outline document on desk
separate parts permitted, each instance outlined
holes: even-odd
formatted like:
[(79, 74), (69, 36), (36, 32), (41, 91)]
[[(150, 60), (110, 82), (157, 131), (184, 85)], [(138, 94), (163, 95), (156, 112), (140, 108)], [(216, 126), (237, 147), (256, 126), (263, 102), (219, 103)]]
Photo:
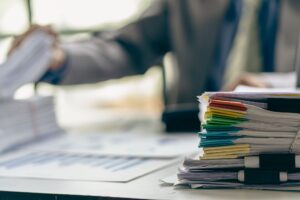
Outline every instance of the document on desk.
[(35, 146), (30, 146), (33, 148), (47, 150), (67, 152), (72, 153), (85, 153), (101, 155), (133, 156), (137, 157), (160, 158), (173, 158), (179, 156), (187, 155), (195, 152), (194, 145), (197, 145), (197, 134), (183, 134), (173, 135), (140, 133), (130, 133), (123, 132), (119, 133), (101, 133), (71, 134), (65, 134), (50, 141), (41, 143)]
[(0, 176), (7, 177), (28, 178), (51, 179), (66, 180), (89, 181), (127, 182), (134, 179), (158, 169), (167, 166), (179, 160), (177, 159), (160, 159), (137, 157), (112, 156), (76, 153), (71, 153), (51, 152), (43, 151), (39, 152), (35, 151), (26, 151), (12, 154), (0, 159)]
[(53, 100), (51, 97), (36, 97), (23, 100), (4, 99), (0, 101), (0, 144), (0, 176), (4, 177), (27, 178), (54, 179), (63, 180), (96, 181), (126, 182), (134, 179), (171, 164), (184, 155), (190, 154), (195, 151), (193, 147), (197, 144), (197, 134), (172, 135), (141, 133), (137, 134), (129, 133), (125, 131), (121, 133), (104, 133), (66, 134), (58, 125), (55, 116)]
[(11, 100), (5, 99), (0, 102), (0, 138), (0, 176), (5, 177), (69, 180), (90, 181), (99, 181), (126, 182), (173, 163), (181, 156), (188, 154), (194, 151), (193, 147), (197, 142), (197, 134), (172, 135), (152, 134), (143, 133), (135, 134), (123, 132), (117, 133), (66, 134), (58, 125), (55, 118), (53, 99), (49, 97), (36, 97), (26, 100)]
[(134, 179), (176, 162), (184, 156), (194, 152), (194, 149), (190, 149), (195, 145), (197, 134), (190, 134), (174, 136), (164, 135), (149, 135), (122, 133), (99, 133), (89, 134), (58, 134), (54, 137), (46, 141), (40, 141), (23, 148), (18, 151), (14, 151), (6, 155), (0, 156), (0, 176), (6, 177), (29, 178), (87, 181), (127, 182)]
[(65, 134), (44, 142), (40, 142), (35, 145), (31, 145), (24, 149), (20, 152), (11, 154), (0, 159), (0, 176), (11, 177), (34, 178), (68, 180), (93, 181), (127, 182), (178, 161), (178, 158), (182, 160), (182, 156), (191, 154), (195, 151), (192, 148), (196, 143), (197, 134), (174, 135), (172, 136), (155, 134), (148, 135), (124, 133), (113, 133), (69, 134)]

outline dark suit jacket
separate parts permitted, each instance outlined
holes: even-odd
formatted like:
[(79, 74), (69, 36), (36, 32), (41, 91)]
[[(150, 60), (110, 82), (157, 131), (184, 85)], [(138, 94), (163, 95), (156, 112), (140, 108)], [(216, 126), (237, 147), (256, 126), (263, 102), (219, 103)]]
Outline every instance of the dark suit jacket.
[[(73, 84), (102, 81), (112, 78), (118, 78), (123, 76), (143, 73), (150, 67), (159, 62), (166, 53), (172, 51), (176, 58), (174, 69), (178, 76), (175, 84), (169, 94), (168, 104), (185, 103), (196, 103), (196, 96), (207, 90), (217, 89), (221, 81), (223, 72), (222, 63), (215, 57), (225, 57), (229, 54), (220, 55), (219, 49), (223, 42), (222, 38), (227, 27), (231, 27), (230, 31), (225, 32), (229, 35), (229, 38), (233, 38), (236, 30), (237, 19), (227, 14), (229, 9), (236, 9), (235, 15), (239, 15), (237, 7), (232, 7), (229, 0), (169, 0), (157, 1), (136, 21), (117, 31), (87, 40), (74, 43), (64, 44), (64, 48), (68, 55), (68, 67), (61, 84)], [(290, 9), (296, 9), (295, 16), (298, 16), (298, 9), (288, 5), (296, 0), (287, 0), (283, 2), (285, 11), (281, 11), (279, 19), (280, 23), (278, 28), (280, 36), (279, 38), (280, 48), (276, 53), (280, 52), (283, 49), (292, 49), (294, 44), (290, 42), (290, 45), (285, 46), (285, 35), (289, 35), (289, 39), (293, 41), (297, 40), (299, 26), (294, 24), (284, 26), (291, 27), (282, 29), (284, 20), (289, 17)], [(292, 70), (292, 62), (284, 56), (275, 62), (286, 63), (286, 69)], [(293, 58), (294, 54), (292, 52), (289, 57)], [(292, 29), (294, 32), (292, 37), (290, 32)], [(230, 50), (230, 43), (228, 47), (227, 52)], [(294, 23), (300, 24), (293, 19)], [(227, 23), (225, 27), (223, 23)], [(233, 42), (229, 39), (229, 43)]]

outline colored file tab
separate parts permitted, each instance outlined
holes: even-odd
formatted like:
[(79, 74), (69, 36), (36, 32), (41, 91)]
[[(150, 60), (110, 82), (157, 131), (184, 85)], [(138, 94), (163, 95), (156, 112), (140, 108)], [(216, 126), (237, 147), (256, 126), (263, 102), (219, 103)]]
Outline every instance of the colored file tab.
[(209, 105), (211, 107), (216, 107), (228, 109), (235, 110), (246, 111), (247, 109), (247, 107), (243, 104), (239, 102), (228, 101), (218, 100), (210, 100)]
[(235, 145), (234, 144), (229, 142), (227, 143), (222, 142), (228, 146), (215, 147), (217, 146), (212, 147), (208, 147), (203, 149), (203, 154), (201, 157), (201, 159), (211, 159), (230, 158), (235, 158), (240, 157), (241, 153), (242, 155), (246, 155), (249, 154), (250, 150), (250, 145), (247, 144)]

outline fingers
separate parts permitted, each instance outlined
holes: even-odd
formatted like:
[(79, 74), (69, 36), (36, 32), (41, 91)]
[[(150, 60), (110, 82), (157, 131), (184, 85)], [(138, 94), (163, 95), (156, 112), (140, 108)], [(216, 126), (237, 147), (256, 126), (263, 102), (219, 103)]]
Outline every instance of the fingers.
[(240, 85), (253, 86), (253, 87), (266, 88), (267, 86), (267, 84), (261, 79), (257, 76), (253, 75), (251, 75), (247, 74), (247, 75), (242, 76), (239, 83)]
[(52, 70), (56, 70), (60, 67), (61, 67), (64, 62), (66, 58), (65, 52), (63, 50), (59, 45), (55, 45), (52, 52), (52, 57), (51, 61), (49, 65), (49, 68)]
[(38, 26), (38, 29), (43, 31), (47, 33), (57, 39), (58, 39), (58, 34), (53, 28), (51, 25), (48, 25), (44, 26)]
[(266, 88), (270, 86), (261, 78), (257, 75), (255, 74), (247, 73), (245, 74), (240, 76), (237, 80), (230, 84), (221, 89), (225, 91), (230, 91), (234, 90), (237, 86), (242, 85), (248, 86), (262, 88)]
[(10, 47), (8, 52), (8, 56), (10, 56), (13, 51), (20, 46), (23, 41), (32, 33), (35, 31), (39, 30), (43, 31), (48, 34), (54, 37), (56, 43), (58, 40), (58, 35), (56, 31), (50, 26), (52, 25), (43, 26), (34, 24), (26, 31), (22, 34), (16, 37), (12, 43), (11, 47)]
[(8, 52), (8, 55), (10, 55), (22, 42), (26, 37), (38, 28), (38, 26), (36, 25), (32, 25), (27, 31), (20, 35), (16, 37), (15, 38), (13, 41), (11, 46)]
[(8, 56), (10, 56), (13, 51), (20, 46), (25, 39), (31, 34), (36, 31), (42, 31), (48, 34), (54, 38), (54, 41), (52, 47), (52, 57), (49, 66), (50, 69), (56, 69), (60, 67), (64, 61), (65, 59), (65, 53), (61, 48), (59, 44), (58, 33), (53, 29), (51, 25), (41, 26), (42, 25), (38, 25), (34, 24), (36, 25), (32, 25), (27, 31), (20, 35), (15, 38), (8, 52)]

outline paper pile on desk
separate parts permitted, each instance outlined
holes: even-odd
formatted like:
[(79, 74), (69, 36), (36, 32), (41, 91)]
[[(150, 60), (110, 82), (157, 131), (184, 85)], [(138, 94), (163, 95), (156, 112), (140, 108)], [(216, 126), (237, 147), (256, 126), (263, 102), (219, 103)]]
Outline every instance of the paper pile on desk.
[[(206, 93), (200, 97), (201, 105), (206, 105), (203, 109), (202, 124), (203, 130), (200, 134), (201, 140), (200, 145), (203, 149), (204, 153), (201, 159), (235, 158), (247, 155), (256, 155), (262, 152), (290, 152), (299, 153), (299, 140), (295, 138), (300, 127), (300, 114), (295, 112), (299, 112), (300, 106), (300, 97), (298, 93), (286, 93), (282, 94), (278, 93)], [(285, 112), (275, 112), (277, 111), (287, 111)]]
[[(268, 93), (254, 93), (218, 92), (216, 93), (204, 93), (199, 99), (201, 106), (202, 130), (199, 134), (200, 138), (199, 146), (202, 152), (198, 158), (194, 159), (186, 159), (178, 174), (178, 179), (180, 184), (189, 184), (193, 187), (223, 187), (272, 188), (281, 186), (300, 185), (300, 162), (299, 164), (300, 157), (296, 154), (300, 154), (299, 140), (300, 132), (300, 93), (280, 93), (276, 92)], [(257, 164), (265, 155), (269, 164), (261, 165)], [(282, 162), (278, 160), (278, 156), (282, 158)], [(276, 156), (270, 156), (270, 154), (276, 154)], [(264, 177), (259, 180), (259, 176)], [(272, 166), (273, 161), (276, 165)]]
[(14, 92), (21, 86), (28, 83), (33, 83), (39, 80), (42, 76), (47, 70), (50, 62), (51, 56), (51, 51), (53, 40), (51, 36), (41, 31), (35, 31), (17, 48), (7, 60), (7, 61), (0, 66), (0, 99), (7, 98), (13, 96)]
[(52, 97), (34, 97), (34, 98), (23, 100), (14, 100), (10, 99), (0, 100), (0, 145), (0, 153), (6, 152), (23, 146), (34, 142), (38, 139), (41, 139), (46, 137), (55, 135), (62, 132), (62, 129), (57, 125), (56, 119)]

